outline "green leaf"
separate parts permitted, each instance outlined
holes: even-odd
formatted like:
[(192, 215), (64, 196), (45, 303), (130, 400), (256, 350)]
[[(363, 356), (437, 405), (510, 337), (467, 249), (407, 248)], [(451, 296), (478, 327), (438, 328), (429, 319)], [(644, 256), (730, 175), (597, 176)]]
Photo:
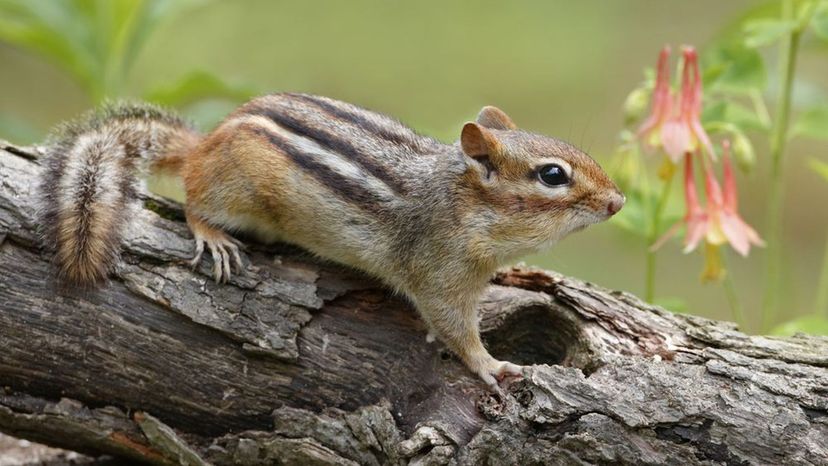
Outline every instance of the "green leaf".
[(108, 94), (122, 94), (128, 72), (148, 38), (162, 20), (169, 19), (179, 12), (196, 5), (205, 3), (209, 0), (121, 0), (117, 1), (105, 0), (95, 0), (94, 14), (97, 19), (97, 36), (103, 45), (102, 59), (105, 64), (106, 75), (105, 87)]
[(744, 42), (747, 47), (754, 48), (774, 43), (792, 31), (797, 27), (797, 22), (790, 20), (786, 20), (763, 18), (746, 22), (744, 27), (745, 37)]
[(747, 3), (744, 9), (742, 9), (734, 15), (727, 18), (721, 18), (723, 21), (723, 26), (717, 33), (713, 41), (731, 40), (735, 37), (742, 37), (745, 24), (757, 19), (776, 18), (780, 16), (781, 12), (781, 2), (778, 0), (758, 0)]
[(721, 43), (703, 53), (702, 60), (703, 69), (711, 71), (705, 73), (704, 77), (708, 91), (728, 92), (738, 94), (745, 94), (753, 90), (763, 90), (766, 86), (766, 69), (763, 59), (756, 49), (748, 48), (736, 40), (731, 42)]
[(820, 139), (828, 139), (828, 104), (823, 104), (808, 109), (801, 113), (797, 119), (791, 130), (791, 136), (803, 136)]
[(752, 170), (756, 163), (756, 157), (754, 148), (749, 138), (742, 132), (739, 131), (734, 133), (733, 132), (732, 148), (732, 152), (738, 166), (743, 172), (748, 173)]
[(165, 20), (186, 8), (203, 4), (211, 0), (41, 0), (0, 0), (0, 39), (43, 56), (73, 76), (94, 100), (98, 101), (108, 96), (120, 95), (129, 69), (150, 34), (161, 20)]
[(717, 122), (718, 123), (728, 123), (736, 126), (743, 130), (750, 130), (767, 131), (769, 128), (760, 119), (753, 110), (739, 103), (725, 100), (718, 100), (711, 104), (704, 107), (702, 114), (702, 120), (705, 124)]
[(612, 224), (627, 232), (639, 237), (644, 238), (648, 237), (650, 224), (649, 213), (649, 206), (643, 198), (641, 190), (634, 189), (625, 191), (625, 194), (627, 199), (623, 209), (609, 221)]
[(828, 335), (828, 318), (820, 315), (813, 314), (799, 317), (779, 325), (771, 330), (771, 335), (784, 336), (790, 336), (799, 333), (803, 333), (815, 335)]
[(822, 177), (828, 182), (828, 163), (821, 161), (817, 159), (812, 159), (809, 161), (809, 165), (812, 170)]
[(146, 100), (165, 105), (179, 107), (191, 104), (201, 99), (218, 98), (240, 101), (246, 100), (257, 92), (251, 87), (226, 83), (214, 75), (203, 71), (196, 71), (185, 76), (177, 82), (168, 86), (156, 88), (145, 95)]
[(650, 104), (650, 96), (652, 88), (640, 86), (631, 91), (627, 96), (623, 104), (624, 116), (624, 125), (630, 125), (637, 122), (643, 118), (646, 114)]
[[(648, 239), (650, 234), (650, 226), (652, 222), (652, 210), (658, 201), (658, 197), (655, 193), (647, 195), (644, 190), (638, 188), (633, 188), (624, 191), (627, 199), (623, 209), (609, 221), (613, 225), (640, 238)], [(662, 217), (660, 224), (660, 229), (657, 236), (659, 237), (665, 233), (669, 228), (681, 219), (682, 215), (673, 209), (672, 210), (668, 202), (668, 207)]]
[(828, 3), (824, 2), (823, 1), (817, 9), (811, 21), (811, 28), (815, 34), (815, 35), (824, 40), (828, 41)]
[(124, 72), (128, 72), (144, 44), (151, 34), (163, 20), (168, 20), (185, 11), (200, 7), (210, 3), (215, 0), (145, 0), (143, 8), (131, 19), (128, 38), (123, 49), (123, 62)]
[(71, 1), (29, 0), (0, 0), (0, 39), (28, 50), (42, 55), (74, 76), (90, 94), (100, 93), (102, 86), (103, 68), (97, 52), (97, 46), (93, 31), (93, 19), (89, 14), (89, 10), (80, 7), (85, 3), (79, 0)]

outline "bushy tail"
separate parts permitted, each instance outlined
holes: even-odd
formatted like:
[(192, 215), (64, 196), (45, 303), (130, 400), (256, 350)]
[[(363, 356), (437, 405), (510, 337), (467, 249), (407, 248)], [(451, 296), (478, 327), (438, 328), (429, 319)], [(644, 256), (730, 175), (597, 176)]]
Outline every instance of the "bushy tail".
[(180, 118), (150, 104), (117, 103), (108, 105), (58, 129), (50, 142), (39, 187), (40, 198), (39, 219), (44, 244), (53, 250), (58, 277), (63, 284), (77, 286), (92, 286), (104, 281), (118, 259), (122, 233), (137, 198), (137, 172), (157, 168), (176, 171), (183, 159), (198, 141), (198, 134)]

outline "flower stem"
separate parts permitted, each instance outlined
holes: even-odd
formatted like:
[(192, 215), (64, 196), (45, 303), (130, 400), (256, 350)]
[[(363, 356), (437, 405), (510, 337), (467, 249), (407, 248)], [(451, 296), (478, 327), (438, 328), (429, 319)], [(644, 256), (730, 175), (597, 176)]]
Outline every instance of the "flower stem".
[[(797, 55), (802, 29), (796, 27), (780, 45), (780, 91), (770, 141), (771, 163), (767, 229), (767, 249), (764, 293), (761, 323), (761, 331), (767, 330), (775, 318), (778, 307), (782, 259), (781, 242), (781, 209), (783, 204), (784, 184), (782, 171), (784, 154), (787, 141), (791, 102), (791, 98)], [(786, 0), (783, 4), (783, 19), (792, 20), (794, 15), (793, 0)]]
[[(725, 267), (727, 271), (724, 276), (723, 283), (722, 283), (734, 321), (742, 328), (747, 322), (744, 315), (744, 310), (735, 288), (735, 285), (731, 276), (732, 269), (726, 263)], [(722, 259), (726, 262), (726, 257)]]
[(818, 313), (822, 312), (828, 319), (828, 237), (826, 241), (823, 259), (822, 268), (818, 285), (814, 312)]
[(769, 128), (771, 125), (771, 117), (762, 95), (758, 89), (753, 89), (749, 92), (749, 96), (754, 106), (755, 111), (760, 122), (765, 128)]
[(661, 221), (668, 202), (671, 191), (672, 183), (676, 169), (672, 167), (663, 183), (661, 193), (653, 211), (650, 235), (648, 236), (646, 267), (646, 276), (645, 301), (652, 303), (655, 296), (656, 253), (650, 247), (657, 241), (661, 226)]

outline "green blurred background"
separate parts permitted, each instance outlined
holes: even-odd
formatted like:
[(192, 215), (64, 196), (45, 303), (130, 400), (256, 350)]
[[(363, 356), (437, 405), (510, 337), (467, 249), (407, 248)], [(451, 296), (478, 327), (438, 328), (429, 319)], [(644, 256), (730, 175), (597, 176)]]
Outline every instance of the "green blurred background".
[[(463, 124), (487, 103), (501, 107), (523, 128), (563, 138), (585, 149), (609, 169), (623, 122), (622, 105), (627, 93), (642, 82), (644, 67), (652, 67), (662, 45), (694, 44), (700, 49), (725, 32), (757, 2), (729, 0), (666, 1), (662, 0), (500, 1), (463, 2), (429, 1), (247, 1), (188, 2), (185, 9), (162, 16), (120, 81), (108, 83), (97, 97), (58, 65), (59, 61), (0, 40), (0, 137), (18, 143), (40, 142), (50, 127), (87, 109), (103, 94), (139, 97), (149, 95), (176, 105), (206, 129), (241, 101), (246, 92), (299, 91), (326, 95), (388, 113), (423, 132), (448, 142), (456, 139)], [(828, 225), (828, 185), (806, 168), (803, 158), (825, 154), (825, 143), (802, 140), (792, 142), (787, 163), (788, 192), (785, 201), (785, 306), (776, 323), (810, 313)], [(610, 224), (599, 224), (566, 240), (549, 253), (526, 261), (608, 287), (641, 294), (644, 286), (644, 241)], [(721, 319), (731, 319), (722, 288), (699, 283), (702, 254), (682, 255), (676, 242), (665, 245), (659, 257), (658, 298), (675, 310)], [(752, 174), (739, 176), (743, 216), (762, 233), (766, 200), (767, 143), (755, 139), (759, 165)], [(731, 256), (730, 269), (750, 317), (745, 330), (757, 332), (763, 250), (755, 249), (747, 260)], [(825, 43), (804, 43), (799, 74), (807, 83), (794, 98), (809, 99), (828, 94), (828, 62)], [(81, 40), (92, 40), (72, 18), (56, 19)], [(60, 15), (59, 0), (42, 2), (49, 14)], [(201, 99), (215, 89), (223, 99)], [(771, 107), (775, 82), (769, 82), (768, 97)], [(100, 18), (92, 19), (92, 26), (107, 27)], [(766, 61), (774, 67), (773, 54)]]

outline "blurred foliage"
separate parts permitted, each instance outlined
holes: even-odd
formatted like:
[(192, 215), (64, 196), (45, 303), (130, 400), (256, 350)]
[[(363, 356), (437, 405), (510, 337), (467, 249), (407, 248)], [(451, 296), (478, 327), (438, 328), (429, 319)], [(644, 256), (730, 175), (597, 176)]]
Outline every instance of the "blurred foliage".
[(14, 134), (17, 138), (18, 141), (34, 141), (41, 137), (40, 130), (36, 128), (19, 118), (4, 113), (0, 113), (0, 129), (9, 134)]
[(828, 163), (815, 159), (811, 159), (810, 164), (811, 168), (824, 179), (828, 182)]
[[(0, 39), (47, 58), (73, 77), (87, 93), (92, 103), (96, 105), (113, 96), (125, 96), (131, 69), (152, 34), (161, 23), (198, 7), (208, 5), (212, 0), (0, 0)], [(257, 92), (252, 87), (230, 84), (204, 70), (193, 70), (167, 86), (138, 93), (142, 99), (165, 105), (184, 107), (205, 99), (228, 99), (241, 102)]]
[(168, 106), (183, 107), (194, 104), (201, 100), (217, 98), (225, 98), (235, 101), (244, 101), (257, 92), (251, 87), (236, 85), (230, 85), (214, 75), (201, 71), (196, 71), (185, 76), (179, 81), (167, 86), (156, 88), (148, 92), (145, 96), (147, 100)]
[(720, 92), (726, 95), (731, 93), (735, 96), (746, 95), (752, 92), (765, 90), (767, 83), (767, 70), (761, 54), (756, 50), (749, 47), (737, 36), (733, 37), (728, 36), (710, 45), (703, 51), (702, 58), (703, 80), (708, 91), (712, 93)]
[(791, 131), (791, 136), (802, 136), (828, 140), (828, 103), (824, 104), (816, 104), (805, 110), (800, 114)]
[(815, 315), (808, 315), (796, 318), (783, 323), (775, 327), (769, 332), (771, 335), (784, 336), (791, 336), (799, 333), (803, 333), (821, 335), (828, 335), (828, 320), (825, 316), (813, 314)]
[[(793, 78), (793, 88), (811, 87), (811, 99), (801, 99), (793, 124), (789, 125), (787, 112), (771, 116), (766, 99), (769, 93), (768, 84), (775, 78), (774, 69), (766, 65), (766, 53), (761, 49), (791, 43), (797, 48), (801, 34), (811, 31), (820, 39), (825, 39), (828, 26), (828, 0), (806, 0), (787, 4), (794, 12), (785, 14), (780, 2), (765, 2), (756, 5), (722, 31), (718, 39), (706, 45), (701, 56), (705, 94), (701, 119), (704, 129), (712, 136), (718, 136), (731, 140), (733, 156), (744, 173), (750, 172), (758, 162), (753, 140), (760, 136), (767, 138), (771, 147), (781, 147), (774, 141), (780, 133), (782, 141), (799, 136), (820, 139), (828, 139), (828, 95), (817, 86), (810, 86), (800, 78)], [(680, 216), (675, 191), (662, 168), (650, 169), (637, 144), (635, 128), (644, 120), (648, 98), (654, 86), (654, 69), (648, 68), (640, 85), (629, 93), (624, 103), (626, 129), (622, 130), (612, 173), (628, 197), (624, 210), (611, 221), (615, 226), (646, 241), (649, 249), (655, 238), (661, 237)], [(828, 334), (825, 318), (828, 314), (825, 308), (826, 316), (817, 315), (793, 319), (774, 330), (780, 332), (802, 331)], [(818, 286), (816, 311), (823, 311), (828, 294), (828, 264), (828, 244), (826, 244), (826, 259)], [(668, 302), (676, 298), (653, 295), (655, 259), (650, 249), (647, 262), (650, 269), (647, 291), (653, 301)], [(725, 291), (732, 306), (735, 318), (745, 319), (732, 280), (725, 283)], [(813, 159), (810, 164), (814, 171), (828, 179), (828, 164)], [(666, 202), (665, 210), (658, 201), (661, 195)], [(789, 98), (783, 93), (777, 92), (781, 99)], [(784, 67), (777, 65), (782, 73), (787, 72)], [(722, 280), (730, 280), (722, 273)], [(769, 320), (776, 320), (775, 314)]]
[(822, 3), (818, 7), (811, 24), (812, 29), (817, 36), (826, 41), (828, 41), (828, 3)]

